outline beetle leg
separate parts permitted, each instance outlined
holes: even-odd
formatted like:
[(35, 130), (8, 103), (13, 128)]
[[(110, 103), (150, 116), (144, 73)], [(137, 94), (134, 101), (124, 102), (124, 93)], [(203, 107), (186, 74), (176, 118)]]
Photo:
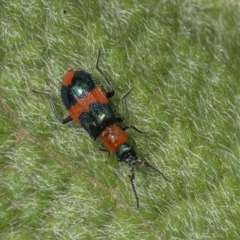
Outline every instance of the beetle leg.
[(109, 152), (105, 147), (102, 142), (98, 145), (100, 146), (98, 147), (100, 151)]
[(129, 125), (122, 128), (124, 131), (125, 131), (129, 129), (130, 128), (134, 129), (136, 131), (141, 134), (150, 134), (148, 132), (142, 131), (136, 127), (131, 125)]
[(121, 116), (116, 118), (116, 122), (120, 122), (124, 121), (125, 116), (125, 112), (124, 101), (125, 99), (130, 93), (134, 88), (133, 86), (129, 91), (122, 96), (120, 101), (121, 105)]
[(110, 155), (110, 152), (104, 147), (103, 143), (100, 143), (98, 148), (99, 148), (100, 151), (107, 152), (108, 154), (106, 158), (105, 163), (107, 163)]
[[(120, 122), (124, 121), (125, 115), (124, 99), (127, 97), (134, 88), (133, 86), (129, 91), (122, 96), (121, 101), (121, 117), (116, 118), (117, 123), (118, 122)], [(139, 133), (144, 134), (148, 134), (148, 132), (142, 131), (136, 127), (131, 125), (129, 125), (122, 128), (125, 131), (129, 129), (130, 128), (131, 128), (138, 132)]]
[(110, 85), (110, 89), (112, 89), (108, 92), (106, 92), (106, 94), (107, 98), (111, 98), (115, 93), (115, 92), (111, 83), (107, 77), (99, 67), (98, 64), (99, 66), (99, 61), (101, 53), (101, 48), (99, 48), (98, 53), (96, 64), (96, 68), (97, 70), (101, 75), (107, 84), (109, 87)]
[(52, 97), (50, 93), (46, 93), (37, 91), (31, 89), (32, 92), (39, 94), (44, 95), (48, 98), (51, 109), (55, 117), (59, 123), (64, 124), (65, 124), (73, 120), (71, 116), (69, 116), (63, 119), (59, 116), (56, 110), (56, 108), (53, 102), (53, 101)]

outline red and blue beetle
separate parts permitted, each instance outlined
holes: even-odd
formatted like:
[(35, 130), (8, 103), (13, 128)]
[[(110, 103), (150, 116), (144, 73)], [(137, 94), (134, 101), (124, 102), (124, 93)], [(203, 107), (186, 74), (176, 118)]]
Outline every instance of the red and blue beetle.
[(129, 165), (130, 173), (129, 178), (136, 200), (137, 207), (139, 208), (139, 199), (135, 188), (134, 181), (135, 176), (134, 171), (134, 165), (139, 164), (145, 167), (149, 167), (162, 175), (164, 179), (170, 182), (161, 171), (157, 169), (147, 161), (140, 161), (132, 146), (127, 141), (127, 135), (125, 131), (130, 128), (135, 130), (140, 133), (146, 133), (133, 126), (118, 127), (115, 123), (118, 122), (122, 122), (124, 119), (124, 106), (123, 102), (125, 97), (134, 89), (132, 88), (121, 98), (122, 112), (121, 117), (116, 117), (110, 104), (108, 99), (112, 97), (115, 93), (112, 85), (106, 76), (98, 66), (101, 52), (99, 48), (96, 66), (96, 68), (110, 88), (110, 91), (104, 92), (95, 80), (91, 74), (83, 70), (79, 71), (69, 70), (64, 76), (61, 89), (61, 95), (62, 101), (68, 111), (69, 116), (63, 119), (59, 117), (50, 94), (32, 90), (32, 92), (42, 94), (47, 96), (49, 100), (51, 108), (57, 120), (63, 124), (67, 123), (73, 120), (78, 124), (81, 125), (93, 140), (100, 138), (101, 143), (98, 149), (111, 153), (115, 153), (116, 157), (119, 162), (124, 162)]

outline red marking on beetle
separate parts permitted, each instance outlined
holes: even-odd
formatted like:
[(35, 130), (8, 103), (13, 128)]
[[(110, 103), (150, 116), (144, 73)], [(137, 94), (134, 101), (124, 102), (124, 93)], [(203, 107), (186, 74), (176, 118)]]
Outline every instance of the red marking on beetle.
[(97, 102), (103, 104), (108, 104), (109, 102), (106, 96), (102, 90), (99, 86), (96, 86), (93, 90), (87, 93), (84, 97), (85, 98), (76, 98), (77, 102), (77, 103), (70, 108), (69, 111), (70, 116), (72, 117), (74, 121), (81, 125), (81, 123), (79, 120), (79, 116), (83, 113), (89, 113), (91, 112), (89, 108), (89, 106), (93, 103)]
[(72, 70), (71, 70), (69, 71), (65, 74), (65, 75), (63, 79), (62, 85), (66, 87), (69, 87), (67, 86), (71, 85), (74, 74), (75, 76), (76, 71)]
[(100, 136), (101, 140), (103, 144), (109, 152), (116, 152), (116, 151), (122, 144), (127, 142), (127, 136), (124, 130), (123, 130), (119, 127), (115, 125), (110, 125), (103, 130)]

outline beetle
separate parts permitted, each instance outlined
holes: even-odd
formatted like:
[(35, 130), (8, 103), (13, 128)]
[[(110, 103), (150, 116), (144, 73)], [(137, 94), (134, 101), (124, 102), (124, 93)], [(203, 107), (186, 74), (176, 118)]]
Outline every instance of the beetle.
[(135, 187), (134, 180), (135, 178), (134, 165), (138, 164), (145, 167), (148, 167), (161, 174), (166, 181), (170, 182), (170, 180), (159, 170), (150, 164), (147, 160), (143, 161), (139, 160), (138, 156), (132, 146), (127, 142), (128, 138), (126, 132), (127, 129), (131, 128), (140, 133), (146, 133), (131, 125), (123, 127), (118, 127), (115, 123), (124, 121), (124, 100), (133, 89), (132, 87), (127, 93), (123, 95), (120, 101), (121, 103), (121, 117), (116, 117), (109, 100), (115, 93), (113, 86), (107, 77), (99, 67), (99, 61), (101, 53), (101, 49), (99, 49), (96, 64), (96, 69), (103, 78), (105, 82), (109, 87), (110, 91), (105, 92), (96, 81), (91, 74), (83, 70), (69, 70), (63, 78), (61, 90), (61, 95), (62, 101), (69, 114), (66, 118), (62, 119), (57, 113), (51, 94), (32, 90), (32, 92), (47, 96), (52, 110), (56, 118), (60, 123), (65, 124), (73, 120), (85, 130), (93, 140), (100, 139), (101, 142), (99, 148), (100, 150), (115, 154), (118, 161), (128, 164), (130, 172), (129, 177), (131, 185), (136, 201), (137, 206), (139, 209), (139, 199)]

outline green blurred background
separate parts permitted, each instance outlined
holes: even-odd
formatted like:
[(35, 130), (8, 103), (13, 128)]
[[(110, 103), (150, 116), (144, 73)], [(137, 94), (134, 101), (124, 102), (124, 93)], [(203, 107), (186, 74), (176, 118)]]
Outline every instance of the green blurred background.
[[(61, 239), (210, 239), (240, 239), (239, 159), (240, 97), (239, 77), (240, 67), (240, 4), (236, 1), (221, 0), (217, 1), (191, 0), (151, 0), (45, 1), (0, 0), (0, 140), (0, 240)], [(173, 181), (169, 184), (153, 171), (136, 167), (136, 187), (140, 200), (140, 210), (137, 209), (128, 177), (128, 167), (124, 164), (119, 164), (112, 155), (105, 164), (107, 154), (98, 151), (99, 141), (92, 142), (86, 133), (75, 124), (60, 125), (55, 121), (46, 98), (31, 93), (30, 89), (52, 93), (60, 116), (68, 116), (60, 100), (60, 89), (62, 76), (70, 68), (88, 70), (104, 87), (104, 83), (95, 69), (98, 47), (104, 48), (100, 65), (116, 89), (116, 96), (111, 100), (117, 115), (120, 113), (119, 99), (132, 85), (136, 88), (127, 100), (126, 125), (131, 124), (153, 134), (146, 136), (129, 130), (130, 142), (134, 145), (141, 159), (146, 159), (162, 171)]]

